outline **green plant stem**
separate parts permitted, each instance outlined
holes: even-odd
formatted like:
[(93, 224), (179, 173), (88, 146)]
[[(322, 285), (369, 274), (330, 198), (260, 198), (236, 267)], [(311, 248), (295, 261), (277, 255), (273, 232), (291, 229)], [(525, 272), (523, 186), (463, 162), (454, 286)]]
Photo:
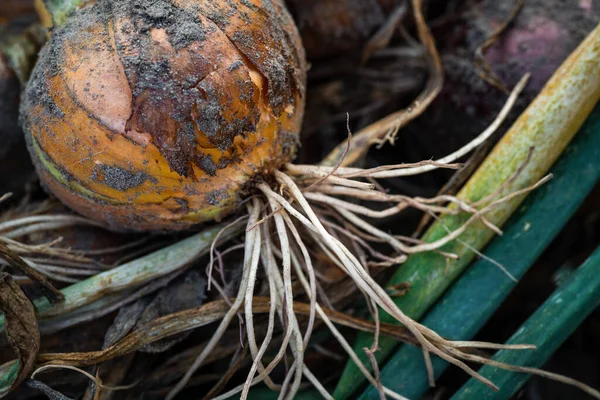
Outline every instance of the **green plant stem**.
[[(59, 305), (53, 306), (44, 298), (33, 302), (39, 318), (45, 318), (62, 315), (97, 302), (101, 303), (106, 296), (129, 289), (139, 287), (150, 281), (185, 267), (196, 260), (208, 250), (219, 233), (223, 229), (223, 225), (217, 225), (172, 245), (130, 262), (112, 270), (96, 275), (88, 279), (63, 289), (62, 292), (65, 296), (65, 301)], [(18, 361), (14, 361), (0, 366), (0, 396), (10, 389), (18, 370)], [(240, 229), (230, 228), (219, 239), (225, 241), (240, 233)], [(5, 320), (3, 315), (0, 319), (0, 329), (4, 330)]]
[(5, 57), (8, 65), (15, 74), (22, 86), (24, 86), (28, 79), (31, 71), (36, 61), (38, 52), (45, 42), (46, 38), (46, 30), (39, 24), (34, 24), (22, 33), (9, 38), (0, 44), (0, 56)]
[(46, 9), (51, 16), (53, 21), (54, 26), (58, 26), (62, 25), (66, 22), (68, 15), (90, 0), (42, 0), (43, 3)]
[[(471, 203), (475, 203), (493, 194), (501, 196), (529, 187), (543, 177), (573, 137), (600, 98), (600, 26), (598, 26), (570, 56), (557, 71), (539, 95), (519, 118), (456, 197)], [(399, 268), (389, 283), (390, 286), (405, 282), (411, 283), (411, 291), (395, 301), (401, 310), (413, 319), (420, 319), (459, 275), (465, 270), (475, 256), (473, 249), (481, 250), (492, 238), (494, 233), (479, 221), (470, 226), (460, 239), (445, 246), (442, 250), (458, 255), (460, 259), (448, 262), (443, 256), (433, 253), (424, 253), (411, 256), (406, 263)], [(354, 393), (365, 380), (358, 368), (349, 360), (333, 395), (338, 399), (345, 399)], [(431, 242), (441, 238), (463, 225), (470, 216), (463, 214), (447, 215), (429, 229), (422, 238), (426, 242)], [(502, 226), (523, 200), (524, 195), (503, 203), (485, 216), (495, 226)], [(360, 334), (354, 349), (366, 365), (370, 365), (362, 349), (371, 345), (373, 339), (372, 335)], [(374, 354), (380, 363), (393, 351), (398, 343), (386, 338), (380, 338), (380, 352)], [(383, 312), (381, 322), (394, 323), (393, 319)], [(512, 179), (517, 171), (521, 172)]]
[[(549, 184), (530, 196), (524, 204), (508, 223), (504, 235), (494, 240), (486, 249), (485, 256), (500, 263), (514, 276), (520, 279), (562, 229), (600, 179), (600, 127), (600, 105), (594, 111), (578, 135), (566, 150), (552, 170), (554, 178)], [(422, 323), (442, 336), (464, 341), (472, 339), (510, 293), (517, 284), (487, 260), (480, 260), (468, 269), (426, 316)], [(412, 399), (421, 398), (430, 387), (421, 350), (411, 346), (403, 345), (386, 364), (381, 373), (381, 380), (385, 386)], [(450, 364), (436, 357), (433, 361), (436, 377), (440, 376)], [(378, 392), (370, 386), (360, 399), (378, 399)]]
[[(600, 305), (600, 247), (573, 275), (570, 280), (557, 289), (539, 309), (525, 322), (509, 340), (506, 344), (526, 343), (536, 345), (537, 350), (520, 351), (516, 352), (500, 351), (494, 356), (493, 360), (513, 365), (538, 368), (542, 366), (546, 361), (583, 321), (586, 317)], [(474, 399), (507, 400), (513, 396), (524, 384), (531, 375), (484, 366), (478, 372), (493, 381), (501, 390), (494, 392), (471, 379), (453, 396), (452, 400)]]
[[(222, 226), (215, 226), (172, 245), (108, 271), (102, 273), (63, 289), (62, 292), (65, 296), (65, 301), (59, 305), (53, 306), (45, 299), (40, 299), (34, 302), (39, 319), (64, 314), (87, 305), (111, 294), (120, 292), (124, 290), (138, 287), (156, 278), (166, 275), (186, 266), (194, 261), (208, 250)], [(222, 239), (227, 239), (240, 230), (229, 229), (227, 235), (222, 235)], [(5, 319), (0, 317), (0, 329), (4, 329)]]

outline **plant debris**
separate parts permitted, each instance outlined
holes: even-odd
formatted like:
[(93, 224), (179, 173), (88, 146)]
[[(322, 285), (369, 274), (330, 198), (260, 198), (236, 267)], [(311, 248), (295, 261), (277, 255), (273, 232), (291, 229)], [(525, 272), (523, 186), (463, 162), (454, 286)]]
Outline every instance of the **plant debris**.
[(50, 284), (42, 274), (30, 266), (27, 262), (14, 252), (9, 249), (5, 244), (0, 243), (0, 258), (8, 262), (14, 268), (24, 273), (33, 280), (41, 285), (44, 294), (49, 301), (53, 304), (58, 304), (64, 300), (64, 295)]
[(29, 378), (35, 366), (37, 357), (40, 347), (40, 334), (34, 308), (30, 300), (27, 298), (22, 290), (9, 274), (2, 272), (0, 275), (0, 309), (4, 315), (6, 322), (5, 330), (9, 343), (18, 357), (18, 371), (11, 386), (12, 388), (16, 388), (25, 380)]
[[(326, 399), (347, 397), (364, 379), (381, 398), (404, 399), (380, 372), (381, 360), (399, 341), (416, 347), (425, 364), (429, 385), (435, 385), (433, 354), (494, 390), (495, 383), (472, 367), (476, 363), (541, 376), (575, 386), (595, 396), (599, 392), (572, 379), (535, 369), (493, 362), (487, 350), (531, 351), (528, 343), (506, 345), (441, 336), (421, 321), (424, 312), (474, 256), (478, 255), (515, 280), (505, 267), (481, 252), (482, 242), (503, 233), (502, 226), (520, 200), (549, 181), (548, 169), (597, 100), (599, 83), (569, 92), (592, 64), (580, 60), (598, 51), (593, 45), (579, 51), (557, 73), (559, 82), (533, 105), (532, 129), (520, 122), (508, 132), (506, 159), (498, 163), (496, 149), (483, 161), (496, 135), (524, 101), (518, 99), (540, 75), (506, 74), (496, 58), (531, 15), (528, 5), (505, 16), (506, 5), (479, 34), (460, 36), (474, 27), (456, 22), (474, 20), (487, 0), (465, 0), (442, 5), (422, 0), (377, 0), (263, 1), (260, 6), (244, 0), (195, 1), (161, 0), (155, 2), (99, 0), (86, 5), (80, 0), (58, 0), (45, 4), (54, 25), (24, 97), (25, 128), (45, 184), (59, 186), (58, 197), (82, 202), (91, 219), (70, 214), (34, 184), (7, 200), (0, 192), (0, 268), (10, 268), (14, 276), (3, 273), (0, 287), (1, 324), (18, 358), (1, 345), (0, 390), (27, 399), (43, 394), (51, 399), (122, 400), (136, 398), (171, 399), (202, 395), (207, 399), (250, 398), (259, 385), (286, 398), (296, 398), (308, 384)], [(418, 132), (419, 140), (406, 141), (411, 131), (428, 125), (457, 80), (448, 45), (468, 41), (470, 54), (458, 49), (482, 92), (494, 97), (477, 105), (489, 108), (487, 116), (451, 138), (458, 144), (417, 158), (405, 157), (406, 151), (419, 154), (419, 143), (431, 142), (446, 127), (462, 130), (460, 115)], [(304, 50), (284, 3), (292, 7), (313, 63), (304, 92)], [(428, 194), (420, 193), (432, 173), (447, 177)], [(114, 228), (151, 230), (148, 234), (112, 234)], [(296, 140), (306, 101), (304, 141)], [(329, 392), (345, 361), (349, 363), (334, 393)], [(316, 29), (332, 36), (309, 42)], [(341, 17), (313, 20), (316, 9), (321, 18), (328, 12)], [(165, 232), (194, 226), (195, 232)], [(223, 191), (210, 186), (217, 181), (223, 183)], [(431, 220), (435, 228), (420, 235)], [(540, 104), (554, 110), (549, 117)], [(146, 196), (149, 187), (160, 196)], [(570, 101), (560, 101), (564, 89)]]

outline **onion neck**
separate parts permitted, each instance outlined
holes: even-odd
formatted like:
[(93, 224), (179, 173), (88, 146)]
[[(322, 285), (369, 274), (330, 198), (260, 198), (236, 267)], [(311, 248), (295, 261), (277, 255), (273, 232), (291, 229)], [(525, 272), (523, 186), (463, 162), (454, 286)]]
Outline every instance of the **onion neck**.
[(35, 0), (35, 7), (43, 23), (47, 28), (51, 28), (63, 25), (66, 21), (69, 14), (84, 5), (93, 1), (91, 0)]

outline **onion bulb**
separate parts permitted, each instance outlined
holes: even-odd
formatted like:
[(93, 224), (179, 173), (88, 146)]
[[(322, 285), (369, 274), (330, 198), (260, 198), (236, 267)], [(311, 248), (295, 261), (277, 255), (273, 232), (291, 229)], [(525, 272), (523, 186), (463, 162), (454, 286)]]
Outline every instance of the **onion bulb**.
[(218, 220), (235, 210), (242, 195), (252, 187), (253, 179), (290, 161), (294, 156), (303, 115), (306, 73), (303, 48), (294, 24), (280, 0), (181, 0), (133, 1), (100, 0), (75, 12), (63, 26), (55, 29), (43, 50), (27, 87), (21, 112), (30, 151), (43, 184), (63, 202), (80, 213), (116, 229), (139, 230), (180, 230), (208, 220)]

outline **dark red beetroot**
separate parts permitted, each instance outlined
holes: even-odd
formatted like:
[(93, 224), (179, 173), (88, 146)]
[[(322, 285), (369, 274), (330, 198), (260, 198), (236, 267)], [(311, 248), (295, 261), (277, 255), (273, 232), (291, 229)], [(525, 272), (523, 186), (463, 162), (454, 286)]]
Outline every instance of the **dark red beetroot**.
[[(408, 126), (399, 136), (399, 142), (394, 150), (394, 157), (398, 157), (398, 149), (402, 156), (421, 159), (440, 156), (466, 143), (475, 136), (493, 120), (506, 98), (504, 93), (481, 79), (476, 72), (473, 60), (478, 46), (509, 17), (515, 3), (495, 0), (469, 0), (459, 9), (460, 18), (432, 27), (442, 56), (446, 77), (445, 86), (439, 97), (425, 114), (414, 123)], [(509, 88), (513, 87), (525, 73), (530, 72), (531, 78), (512, 114), (515, 118), (537, 94), (555, 70), (597, 24), (600, 17), (600, 3), (589, 0), (526, 0), (523, 8), (505, 33), (486, 51), (486, 58), (497, 75)], [(418, 147), (418, 154), (408, 155), (404, 149)]]

